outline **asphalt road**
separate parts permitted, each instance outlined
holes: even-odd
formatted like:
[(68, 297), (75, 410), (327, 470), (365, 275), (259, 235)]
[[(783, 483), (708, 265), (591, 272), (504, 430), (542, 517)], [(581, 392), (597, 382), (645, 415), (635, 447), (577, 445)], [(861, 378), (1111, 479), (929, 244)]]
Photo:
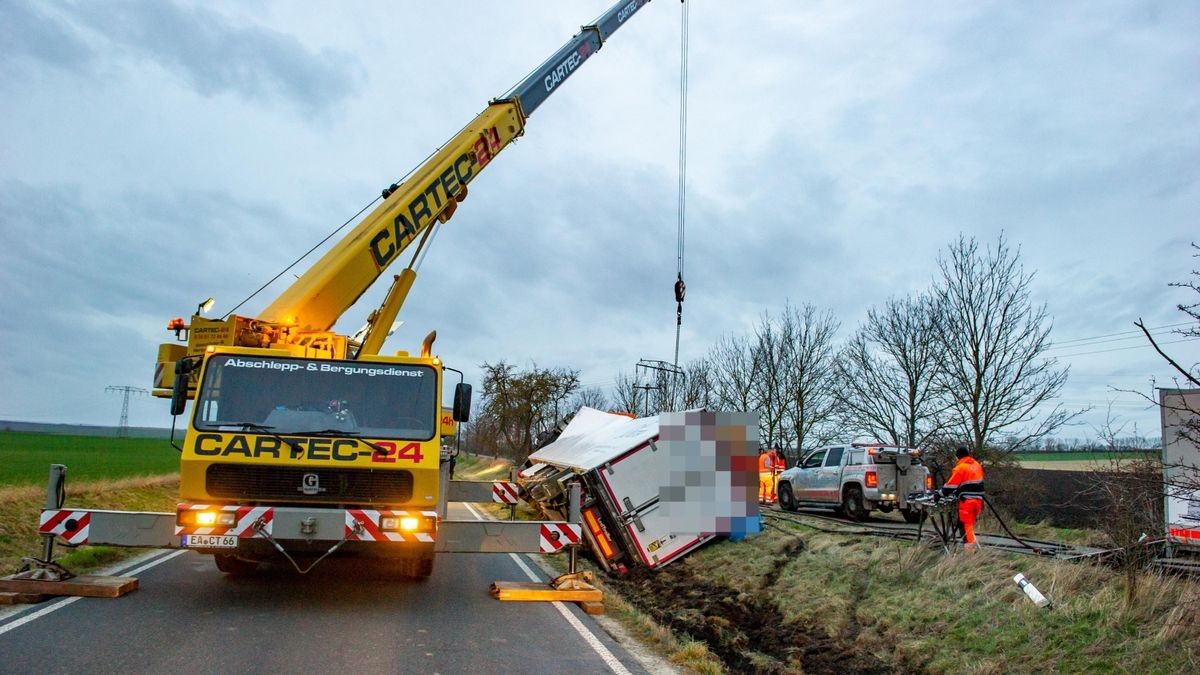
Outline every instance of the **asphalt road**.
[(261, 672), (448, 673), (637, 673), (645, 670), (589, 617), (572, 604), (497, 601), (487, 593), (492, 581), (528, 581), (534, 571), (540, 580), (547, 577), (524, 557), (505, 554), (442, 554), (431, 577), (423, 582), (373, 579), (372, 567), (326, 560), (305, 577), (281, 566), (246, 578), (227, 577), (216, 570), (211, 558), (188, 551), (162, 554), (170, 559), (139, 572), (140, 589), (120, 599), (62, 599), (35, 605), (0, 618), (0, 673), (257, 673)]

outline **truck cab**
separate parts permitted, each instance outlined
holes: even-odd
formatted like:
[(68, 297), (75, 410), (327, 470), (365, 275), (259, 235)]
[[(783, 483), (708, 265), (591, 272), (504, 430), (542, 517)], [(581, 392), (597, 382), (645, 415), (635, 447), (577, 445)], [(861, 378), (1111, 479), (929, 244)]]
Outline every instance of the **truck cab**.
[(864, 520), (873, 511), (889, 512), (898, 508), (907, 522), (917, 522), (921, 513), (909, 504), (910, 497), (931, 488), (931, 476), (921, 460), (921, 452), (917, 449), (880, 444), (842, 443), (820, 447), (805, 453), (795, 466), (787, 469), (779, 475), (777, 489), (780, 506), (785, 510), (794, 511), (801, 507), (830, 507), (855, 520)]
[[(411, 576), (427, 576), (433, 556), (440, 513), (441, 366), (437, 357), (398, 355), (351, 361), (295, 357), (284, 350), (224, 348), (212, 350), (204, 361), (188, 431), (182, 448), (179, 519), (181, 545), (215, 555), (222, 570), (277, 557), (276, 540), (294, 553), (321, 553), (361, 519), (364, 530), (339, 549), (344, 554), (364, 553), (401, 559), (412, 567)], [(227, 530), (196, 520), (209, 511), (227, 512)], [(353, 523), (346, 520), (345, 510), (364, 515)], [(251, 537), (247, 527), (274, 537)], [(256, 511), (270, 506), (270, 522)], [(374, 514), (397, 515), (389, 519)]]

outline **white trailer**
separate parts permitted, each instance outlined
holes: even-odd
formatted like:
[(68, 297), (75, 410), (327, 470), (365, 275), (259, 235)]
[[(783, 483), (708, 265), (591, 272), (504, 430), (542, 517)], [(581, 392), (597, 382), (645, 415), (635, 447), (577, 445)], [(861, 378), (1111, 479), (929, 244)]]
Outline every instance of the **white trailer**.
[(1165, 495), (1164, 509), (1166, 533), (1171, 546), (1200, 550), (1200, 389), (1159, 389), (1159, 398), (1161, 416)]
[[(554, 442), (534, 452), (518, 479), (530, 500), (548, 514), (559, 514), (569, 485), (581, 485), (583, 535), (600, 565), (610, 572), (622, 573), (636, 567), (655, 569), (684, 556), (720, 534), (733, 534), (738, 527), (745, 533), (747, 520), (757, 523), (757, 514), (734, 502), (746, 502), (753, 489), (731, 490), (727, 485), (738, 482), (739, 472), (747, 486), (753, 477), (748, 471), (717, 470), (719, 448), (708, 454), (699, 443), (676, 445), (685, 449), (686, 457), (672, 457), (671, 441), (661, 437), (660, 416), (635, 419), (583, 407)], [(681, 514), (692, 507), (715, 513), (736, 513), (742, 518), (713, 519), (714, 525), (697, 527)], [(689, 492), (687, 485), (680, 485), (678, 465), (692, 466), (693, 484), (706, 483), (714, 489)], [(755, 435), (749, 426), (736, 424), (720, 427), (732, 431), (729, 436), (750, 439)], [(731, 453), (752, 459), (750, 445), (735, 443)], [(697, 433), (696, 438), (717, 438), (716, 433)]]

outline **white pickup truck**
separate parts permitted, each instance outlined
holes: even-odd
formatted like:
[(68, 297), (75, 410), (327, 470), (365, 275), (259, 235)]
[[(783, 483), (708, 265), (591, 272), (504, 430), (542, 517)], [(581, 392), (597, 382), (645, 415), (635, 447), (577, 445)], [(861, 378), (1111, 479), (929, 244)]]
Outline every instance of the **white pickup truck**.
[(855, 520), (863, 520), (875, 509), (886, 513), (898, 508), (907, 522), (918, 522), (921, 511), (909, 505), (909, 496), (922, 493), (932, 488), (932, 477), (922, 463), (920, 450), (880, 444), (845, 443), (820, 447), (805, 454), (794, 467), (785, 470), (778, 476), (777, 493), (780, 507), (792, 512), (803, 506), (831, 507)]

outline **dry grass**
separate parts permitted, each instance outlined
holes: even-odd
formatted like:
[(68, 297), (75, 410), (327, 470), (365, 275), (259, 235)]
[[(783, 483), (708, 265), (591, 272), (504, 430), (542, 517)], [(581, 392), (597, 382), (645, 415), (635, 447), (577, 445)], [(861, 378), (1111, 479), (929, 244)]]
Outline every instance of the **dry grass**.
[[(1105, 568), (987, 551), (948, 556), (908, 544), (878, 540), (855, 541), (843, 536), (797, 531), (807, 543), (767, 590), (788, 619), (824, 629), (829, 636), (845, 636), (872, 653), (890, 655), (896, 668), (937, 672), (1028, 672), (1040, 669), (1058, 672), (1194, 672), (1200, 663), (1200, 584), (1194, 581), (1147, 573), (1135, 609), (1124, 611), (1121, 575)], [(763, 566), (755, 550), (770, 551), (779, 545), (772, 532), (743, 544), (722, 543), (687, 560), (698, 572), (735, 580), (756, 575)], [(1011, 580), (1018, 571), (1024, 573), (1055, 605), (1050, 609), (1036, 608)]]
[[(86, 482), (68, 482), (66, 507), (140, 511), (174, 511), (178, 500), (178, 475), (100, 480)], [(16, 571), (23, 556), (41, 556), (41, 540), (37, 533), (38, 518), (45, 499), (45, 487), (20, 486), (0, 489), (0, 575)], [(81, 571), (119, 559), (125, 555), (136, 553), (135, 549), (116, 549), (108, 547), (79, 547), (73, 551), (63, 546), (56, 546), (56, 560), (76, 571)]]

